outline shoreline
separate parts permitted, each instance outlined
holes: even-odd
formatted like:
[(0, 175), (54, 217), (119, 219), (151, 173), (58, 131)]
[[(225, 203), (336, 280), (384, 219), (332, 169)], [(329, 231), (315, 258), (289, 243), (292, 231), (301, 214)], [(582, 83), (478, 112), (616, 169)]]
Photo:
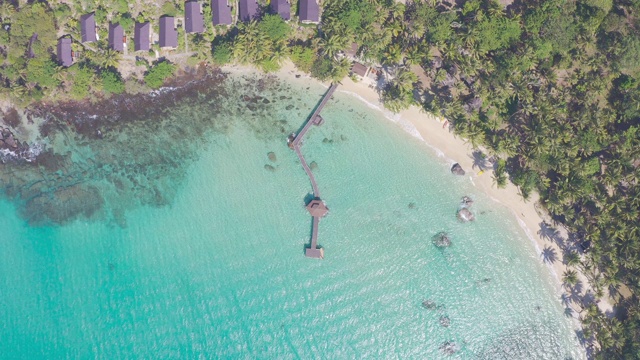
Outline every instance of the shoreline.
[[(493, 201), (507, 208), (531, 243), (525, 246), (533, 246), (541, 262), (550, 273), (553, 280), (552, 286), (559, 300), (566, 292), (562, 282), (563, 273), (569, 268), (563, 263), (563, 251), (557, 243), (542, 236), (541, 225), (546, 221), (538, 212), (535, 205), (539, 200), (539, 193), (532, 192), (529, 200), (524, 201), (515, 185), (508, 181), (506, 188), (500, 189), (493, 185), (491, 166), (484, 166), (484, 172), (474, 164), (473, 151), (483, 149), (474, 149), (471, 143), (456, 135), (446, 127), (446, 119), (437, 117), (414, 106), (397, 113), (385, 109), (376, 90), (363, 82), (355, 82), (348, 77), (343, 79), (337, 91), (347, 94), (363, 102), (369, 107), (379, 112), (387, 119), (403, 129), (407, 134), (420, 140), (439, 158), (443, 158), (451, 166), (458, 162), (466, 172), (466, 176), (475, 188), (481, 191)], [(280, 70), (272, 75), (285, 79), (292, 76), (311, 79), (321, 83), (328, 88), (330, 82), (321, 82), (298, 70), (293, 63), (286, 61)], [(241, 65), (223, 66), (223, 71), (235, 74), (262, 73), (259, 69)], [(613, 306), (609, 298), (602, 298), (596, 303), (603, 312), (613, 312)], [(594, 291), (579, 269), (575, 269), (583, 285), (583, 294)], [(563, 306), (573, 309), (572, 317), (577, 328), (582, 328), (576, 307), (573, 303)], [(555, 254), (556, 259), (552, 263), (543, 260), (543, 249)], [(568, 237), (564, 228), (560, 227), (556, 229), (563, 238)]]

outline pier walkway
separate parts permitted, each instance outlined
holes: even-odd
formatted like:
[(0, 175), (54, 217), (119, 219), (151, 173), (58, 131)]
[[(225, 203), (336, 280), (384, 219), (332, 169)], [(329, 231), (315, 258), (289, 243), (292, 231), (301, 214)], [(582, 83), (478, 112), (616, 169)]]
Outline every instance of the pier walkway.
[(305, 250), (306, 257), (320, 258), (324, 258), (324, 252), (322, 248), (317, 248), (317, 239), (319, 222), (320, 218), (326, 215), (328, 209), (320, 197), (320, 193), (317, 184), (316, 180), (310, 168), (300, 150), (300, 146), (302, 145), (302, 141), (307, 132), (312, 125), (321, 125), (324, 121), (320, 113), (330, 99), (337, 88), (339, 84), (333, 83), (327, 91), (311, 116), (297, 135), (290, 141), (289, 145), (296, 153), (306, 173), (310, 180), (312, 186), (314, 199), (307, 205), (307, 209), (313, 217), (313, 222), (311, 242), (311, 246)]

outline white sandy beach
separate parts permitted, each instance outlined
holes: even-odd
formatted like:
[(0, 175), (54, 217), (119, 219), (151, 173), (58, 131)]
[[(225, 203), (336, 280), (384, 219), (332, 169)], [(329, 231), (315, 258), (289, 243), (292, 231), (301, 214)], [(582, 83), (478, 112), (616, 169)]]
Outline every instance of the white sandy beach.
[[(555, 242), (545, 239), (539, 233), (543, 219), (536, 209), (535, 205), (539, 198), (537, 193), (532, 193), (530, 199), (526, 203), (519, 194), (517, 187), (509, 182), (505, 189), (499, 189), (493, 184), (492, 169), (486, 169), (483, 174), (474, 164), (472, 153), (475, 149), (464, 139), (453, 134), (444, 123), (446, 120), (425, 112), (414, 106), (397, 114), (391, 112), (385, 109), (375, 89), (363, 82), (355, 82), (348, 78), (344, 78), (338, 91), (348, 93), (366, 102), (372, 107), (384, 113), (386, 117), (400, 126), (410, 134), (423, 140), (437, 156), (444, 157), (452, 165), (457, 162), (461, 165), (472, 184), (498, 203), (508, 208), (528, 236), (540, 257), (540, 261), (544, 263), (556, 280), (554, 285), (559, 299), (564, 290), (562, 283), (562, 275), (567, 268), (562, 261), (562, 250)], [(276, 75), (280, 77), (297, 76), (310, 77), (296, 69), (292, 62), (286, 62), (281, 70)], [(235, 73), (243, 73), (256, 71), (255, 69), (242, 66), (228, 66), (223, 70)], [(551, 248), (556, 256), (556, 261), (552, 263), (544, 262), (542, 254), (544, 248)], [(612, 304), (604, 298), (598, 304), (603, 312), (612, 311)], [(586, 278), (580, 273), (580, 279), (585, 286), (583, 291), (591, 291)], [(579, 310), (577, 307), (573, 306), (574, 310)]]

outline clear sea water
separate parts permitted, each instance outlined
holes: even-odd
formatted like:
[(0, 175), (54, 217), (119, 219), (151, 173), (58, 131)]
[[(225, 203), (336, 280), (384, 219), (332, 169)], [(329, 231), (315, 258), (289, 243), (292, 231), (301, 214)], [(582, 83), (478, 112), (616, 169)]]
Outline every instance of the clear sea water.
[[(227, 98), (203, 99), (167, 113), (165, 123), (177, 125), (211, 117), (216, 124), (179, 150), (160, 132), (143, 131), (134, 142), (149, 151), (128, 158), (120, 179), (83, 173), (85, 186), (102, 194), (99, 209), (61, 224), (32, 224), (29, 205), (8, 195), (0, 204), (0, 357), (4, 359), (420, 359), (584, 359), (571, 319), (566, 317), (548, 270), (543, 266), (532, 245), (509, 212), (476, 190), (466, 177), (454, 177), (448, 171), (450, 164), (416, 139), (350, 95), (338, 92), (322, 113), (326, 124), (311, 129), (302, 149), (309, 162), (316, 162), (315, 174), (330, 214), (320, 222), (319, 243), (325, 248), (325, 260), (305, 259), (302, 248), (309, 242), (311, 220), (303, 205), (311, 186), (296, 156), (283, 141), (289, 132), (297, 130), (325, 89), (302, 78), (265, 89), (254, 87), (255, 79), (226, 81), (246, 86), (244, 91), (228, 84)], [(97, 164), (108, 149), (123, 158), (112, 143), (66, 139), (55, 151), (72, 153), (73, 163)], [(473, 196), (476, 222), (463, 224), (454, 216), (463, 195)], [(142, 193), (121, 191), (137, 187), (126, 182), (149, 182), (161, 199), (156, 204), (136, 200)], [(258, 98), (259, 109), (247, 110), (238, 99), (245, 93), (268, 93), (269, 104)], [(173, 161), (161, 172), (143, 156), (148, 153), (167, 154)], [(430, 239), (441, 230), (450, 233), (453, 245), (445, 250), (436, 248)], [(428, 299), (437, 305), (431, 310), (421, 306)], [(449, 327), (440, 326), (440, 317), (449, 317)], [(456, 354), (445, 355), (446, 343)], [(275, 152), (276, 161), (269, 160), (267, 153)]]

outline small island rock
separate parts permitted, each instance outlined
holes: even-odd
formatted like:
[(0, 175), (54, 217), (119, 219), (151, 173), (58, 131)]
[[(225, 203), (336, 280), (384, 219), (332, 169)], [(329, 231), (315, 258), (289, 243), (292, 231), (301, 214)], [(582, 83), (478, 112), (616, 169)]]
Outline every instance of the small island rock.
[(463, 208), (459, 210), (457, 214), (458, 219), (464, 222), (474, 221), (475, 220), (475, 216), (474, 215), (470, 210), (466, 208)]
[(458, 162), (456, 163), (452, 166), (451, 171), (452, 174), (461, 176), (465, 175), (465, 172)]

